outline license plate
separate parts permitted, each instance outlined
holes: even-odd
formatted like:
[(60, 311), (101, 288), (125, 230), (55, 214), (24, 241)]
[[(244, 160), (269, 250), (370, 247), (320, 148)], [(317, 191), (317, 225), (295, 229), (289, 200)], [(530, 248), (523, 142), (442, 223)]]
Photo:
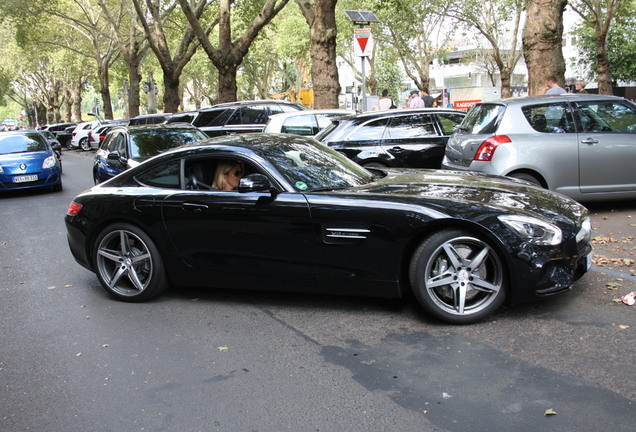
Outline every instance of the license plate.
[(20, 183), (37, 181), (38, 180), (38, 176), (36, 175), (27, 175), (23, 176), (18, 176), (13, 178), (13, 182), (16, 183)]

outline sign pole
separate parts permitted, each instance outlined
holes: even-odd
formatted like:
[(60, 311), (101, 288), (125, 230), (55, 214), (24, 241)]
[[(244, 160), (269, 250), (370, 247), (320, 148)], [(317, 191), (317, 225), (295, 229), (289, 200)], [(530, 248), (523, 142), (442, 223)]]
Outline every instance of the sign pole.
[(367, 111), (366, 87), (366, 78), (365, 69), (366, 57), (362, 55), (361, 59), (361, 63), (362, 83), (362, 111), (365, 112)]

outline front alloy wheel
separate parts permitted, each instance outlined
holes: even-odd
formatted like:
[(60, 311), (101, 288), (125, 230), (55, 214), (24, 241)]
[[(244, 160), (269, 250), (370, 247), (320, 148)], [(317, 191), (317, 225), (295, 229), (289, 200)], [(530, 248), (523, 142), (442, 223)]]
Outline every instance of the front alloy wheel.
[(482, 240), (463, 230), (453, 229), (438, 232), (424, 241), (416, 251), (410, 269), (410, 280), (415, 294), (422, 306), (431, 314), (445, 321), (457, 324), (462, 324), (475, 322), (494, 312), (504, 302), (506, 274), (500, 257), (492, 247)]
[(167, 281), (159, 252), (150, 238), (141, 230), (133, 225), (125, 224), (116, 224), (108, 227), (98, 236), (95, 251), (95, 265), (97, 276), (106, 290), (118, 299), (126, 301), (141, 301), (149, 299), (159, 294), (167, 288)]

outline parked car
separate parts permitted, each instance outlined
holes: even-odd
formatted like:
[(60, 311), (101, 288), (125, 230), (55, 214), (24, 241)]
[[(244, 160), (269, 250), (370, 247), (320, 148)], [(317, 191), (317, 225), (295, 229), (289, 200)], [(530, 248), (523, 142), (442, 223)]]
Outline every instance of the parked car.
[(46, 139), (42, 134), (36, 131), (12, 131), (0, 133), (0, 191), (47, 187), (55, 191), (62, 191), (61, 166), (55, 153)]
[(64, 131), (69, 127), (78, 125), (75, 123), (54, 123), (56, 124), (52, 124), (44, 126), (40, 131), (48, 131), (52, 133), (53, 133), (58, 140), (59, 142), (59, 135), (64, 133)]
[(331, 118), (347, 115), (354, 115), (354, 111), (338, 109), (324, 109), (322, 110), (309, 110), (276, 114), (270, 116), (263, 132), (268, 133), (288, 133), (306, 136), (314, 136), (323, 129), (331, 124)]
[(98, 126), (102, 122), (95, 120), (94, 121), (84, 122), (78, 124), (72, 133), (72, 137), (71, 139), (69, 149), (76, 149), (80, 148), (85, 151), (91, 150), (88, 138), (88, 133), (93, 129)]
[[(270, 115), (286, 112), (293, 112), (306, 109), (303, 105), (279, 100), (257, 100), (226, 103), (203, 109), (197, 111), (191, 123), (202, 130), (210, 137), (243, 133), (263, 132)], [(168, 122), (180, 122), (188, 118), (181, 113), (177, 113)]]
[(119, 126), (125, 126), (129, 125), (128, 120), (111, 120), (98, 125), (88, 133), (88, 141), (92, 150), (97, 150), (105, 138), (108, 132), (113, 128)]
[(71, 124), (73, 125), (67, 127), (63, 130), (57, 133), (56, 137), (61, 146), (63, 146), (67, 148), (67, 149), (71, 149), (70, 144), (72, 138), (72, 134), (75, 129), (77, 125), (75, 124)]
[(383, 168), (387, 167), (440, 168), (446, 144), (456, 125), (463, 120), (465, 113), (457, 110), (428, 108), (430, 109), (417, 109), (377, 111), (337, 118), (332, 120), (332, 124), (316, 135), (316, 139), (347, 156), (354, 161), (366, 167)]
[(40, 132), (45, 138), (54, 152), (58, 160), (59, 168), (60, 168), (60, 173), (64, 172), (63, 171), (62, 164), (62, 147), (58, 140), (53, 133), (47, 130), (42, 130), (38, 132)]
[[(589, 266), (591, 224), (587, 209), (570, 199), (519, 180), (435, 170), (390, 169), (370, 172), (340, 154), (307, 137), (285, 134), (247, 134), (213, 139), (167, 151), (74, 198), (65, 217), (70, 249), (77, 262), (95, 273), (106, 290), (118, 300), (147, 301), (170, 286), (262, 289), (398, 297), (411, 290), (428, 313), (452, 323), (470, 323), (490, 315), (507, 299), (513, 303), (567, 291)], [(214, 177), (239, 179), (238, 191), (223, 191), (209, 188)], [(228, 164), (241, 167), (234, 170), (215, 172)]]
[(636, 171), (633, 166), (636, 159), (636, 105), (620, 97), (584, 94), (499, 100), (475, 105), (457, 131), (449, 140), (442, 168), (457, 170), (469, 170), (520, 178), (584, 202), (613, 199), (636, 199)]
[(131, 118), (128, 122), (128, 126), (134, 126), (150, 124), (161, 124), (166, 122), (168, 118), (170, 118), (171, 114), (163, 114), (159, 113), (157, 114), (153, 114), (141, 115)]
[(93, 168), (93, 177), (95, 184), (105, 181), (130, 168), (137, 165), (144, 160), (168, 149), (202, 140), (208, 137), (201, 131), (191, 125), (175, 124), (170, 125), (122, 126), (115, 126), (108, 133), (95, 154)]

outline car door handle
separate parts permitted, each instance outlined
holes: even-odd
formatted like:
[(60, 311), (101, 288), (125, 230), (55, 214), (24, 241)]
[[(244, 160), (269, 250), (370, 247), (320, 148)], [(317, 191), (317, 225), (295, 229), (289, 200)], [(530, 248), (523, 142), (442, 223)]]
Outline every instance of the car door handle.
[(598, 143), (598, 140), (592, 138), (582, 139), (581, 142), (582, 144), (586, 144), (593, 145)]
[(392, 150), (390, 151), (395, 152), (400, 152), (404, 151), (404, 149), (398, 146), (396, 146), (390, 149)]
[(198, 212), (209, 209), (207, 208), (209, 207), (205, 204), (194, 203), (184, 202), (186, 203), (182, 203), (182, 207), (184, 210)]

